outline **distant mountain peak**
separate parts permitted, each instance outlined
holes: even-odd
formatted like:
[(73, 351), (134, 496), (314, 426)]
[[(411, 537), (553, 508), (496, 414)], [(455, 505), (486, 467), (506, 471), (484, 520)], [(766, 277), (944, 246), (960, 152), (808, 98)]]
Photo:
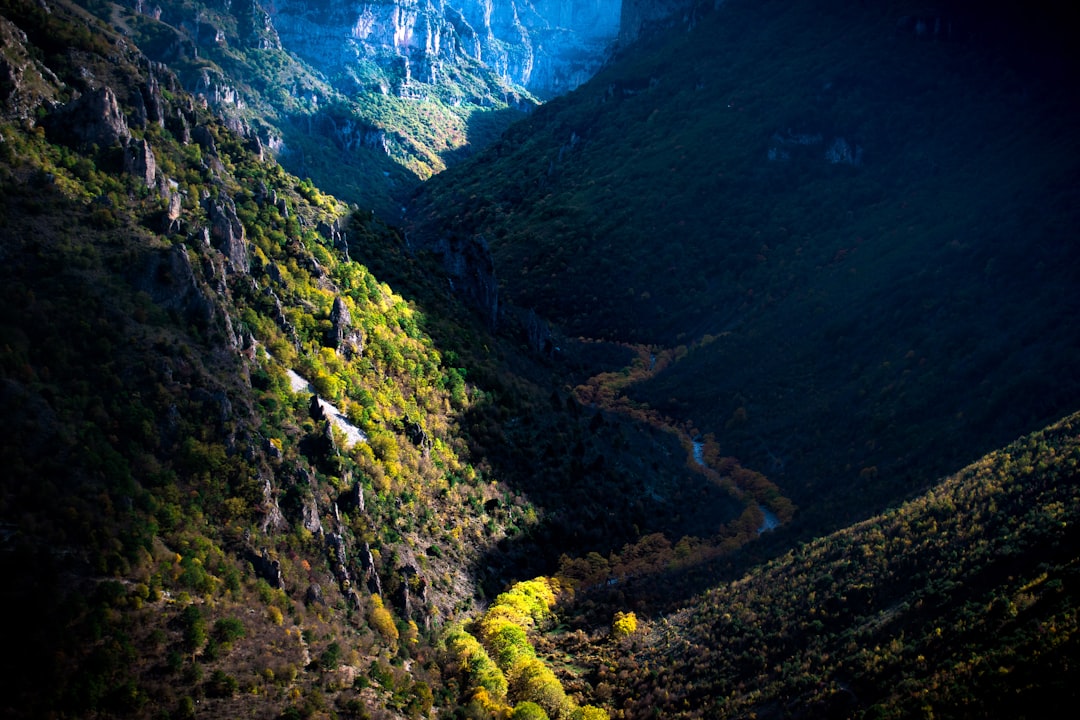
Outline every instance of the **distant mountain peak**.
[(606, 58), (608, 45), (617, 38), (622, 0), (402, 0), (354, 3), (341, 0), (279, 0), (267, 4), (267, 12), (286, 47), (331, 76), (356, 73), (358, 65), (371, 62), (399, 74), (403, 86), (415, 81), (436, 85), (453, 82), (458, 71), (474, 63), (487, 67), (504, 82), (524, 88), (538, 96), (547, 97), (569, 91), (592, 76)]

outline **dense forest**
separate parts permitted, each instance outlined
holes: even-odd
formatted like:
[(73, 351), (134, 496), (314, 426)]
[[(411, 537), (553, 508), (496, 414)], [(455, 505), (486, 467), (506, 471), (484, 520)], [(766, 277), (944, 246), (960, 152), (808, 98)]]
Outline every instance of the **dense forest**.
[[(934, 15), (902, 3), (692, 3), (616, 54), (592, 81), (521, 116), (529, 94), (477, 68), (466, 91), (489, 101), (462, 107), (451, 94), (355, 93), (319, 109), (296, 99), (341, 88), (278, 44), (258, 2), (137, 4), (0, 0), (0, 597), (9, 617), (0, 710), (8, 718), (279, 718), (1018, 717), (1066, 710), (1076, 699), (1080, 426), (1077, 221), (1078, 142), (1072, 61), (1048, 25), (1032, 17), (1007, 34), (998, 11), (955, 2)], [(329, 117), (393, 129), (394, 147), (353, 152), (316, 128)], [(227, 112), (208, 95), (207, 72), (245, 97)], [(192, 12), (221, 36), (183, 23)], [(274, 137), (303, 152), (277, 157)]]

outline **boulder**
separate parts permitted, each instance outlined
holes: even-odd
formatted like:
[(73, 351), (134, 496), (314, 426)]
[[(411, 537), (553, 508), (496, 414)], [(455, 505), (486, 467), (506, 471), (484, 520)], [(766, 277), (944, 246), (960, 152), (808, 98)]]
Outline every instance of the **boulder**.
[(308, 588), (305, 594), (305, 605), (326, 605), (321, 586), (317, 583), (312, 583)]
[(264, 548), (260, 555), (254, 555), (251, 559), (252, 565), (257, 577), (264, 579), (271, 587), (278, 588), (284, 588), (285, 583), (282, 574), (280, 561), (272, 558), (267, 549)]
[(304, 501), (302, 512), (302, 521), (304, 528), (314, 535), (319, 536), (323, 535), (323, 529), (316, 502), (313, 497)]

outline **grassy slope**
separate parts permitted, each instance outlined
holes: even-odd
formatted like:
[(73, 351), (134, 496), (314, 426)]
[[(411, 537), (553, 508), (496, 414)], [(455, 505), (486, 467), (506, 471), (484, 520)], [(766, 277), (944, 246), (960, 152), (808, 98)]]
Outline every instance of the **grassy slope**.
[[(632, 399), (716, 433), (723, 450), (766, 472), (805, 512), (809, 526), (850, 517), (912, 491), (934, 476), (1074, 407), (1080, 396), (1077, 280), (1080, 261), (1070, 233), (1077, 219), (1075, 97), (1061, 89), (1061, 57), (1017, 56), (979, 15), (956, 15), (952, 42), (920, 41), (897, 23), (915, 4), (732, 3), (701, 19), (693, 29), (658, 38), (613, 63), (583, 89), (546, 105), (469, 166), (451, 170), (425, 186), (417, 201), (418, 226), (428, 233), (485, 234), (508, 299), (557, 321), (567, 334), (688, 347), (684, 360), (627, 392)], [(860, 166), (825, 163), (825, 151), (837, 136), (864, 150)], [(805, 146), (776, 140), (791, 134), (821, 135), (820, 144)], [(789, 153), (787, 162), (768, 161), (770, 148)]]

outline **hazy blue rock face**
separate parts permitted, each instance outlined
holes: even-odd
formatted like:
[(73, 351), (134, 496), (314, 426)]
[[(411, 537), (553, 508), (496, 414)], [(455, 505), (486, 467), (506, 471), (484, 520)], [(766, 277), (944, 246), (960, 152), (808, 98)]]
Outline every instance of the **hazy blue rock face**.
[(413, 81), (434, 84), (452, 82), (457, 70), (475, 62), (482, 63), (504, 79), (545, 98), (572, 89), (590, 77), (606, 58), (609, 47), (618, 35), (622, 0), (391, 0), (384, 2), (358, 2), (347, 0), (279, 0), (267, 5), (267, 13), (283, 44), (332, 76), (352, 76), (362, 84), (369, 75), (364, 65), (395, 70), (403, 86)]

